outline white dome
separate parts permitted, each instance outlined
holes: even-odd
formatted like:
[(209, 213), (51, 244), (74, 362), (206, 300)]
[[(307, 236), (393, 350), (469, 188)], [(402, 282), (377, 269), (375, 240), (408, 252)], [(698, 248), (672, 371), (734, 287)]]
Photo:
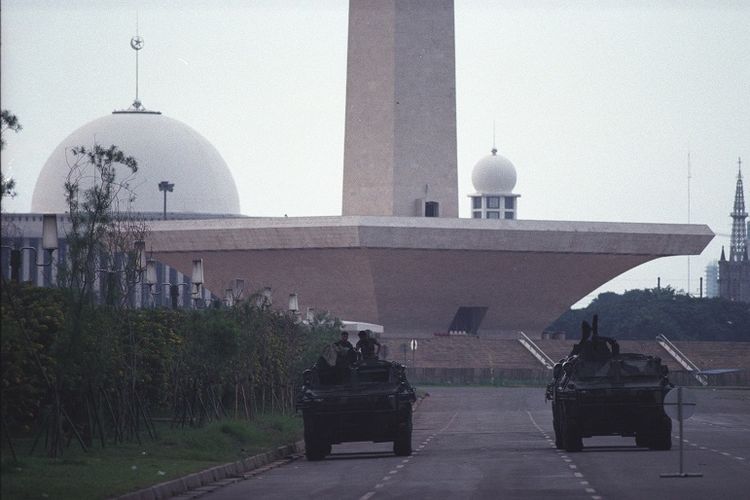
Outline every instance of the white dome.
[[(77, 129), (59, 144), (45, 164), (37, 180), (33, 194), (31, 211), (38, 213), (65, 213), (68, 209), (65, 199), (64, 185), (73, 159), (69, 149), (79, 146), (90, 147), (95, 143), (107, 148), (114, 144), (124, 153), (138, 161), (138, 170), (134, 175), (124, 166), (118, 166), (132, 176), (129, 183), (137, 198), (130, 208), (133, 212), (163, 212), (163, 193), (157, 187), (162, 180), (174, 183), (174, 191), (167, 194), (167, 211), (172, 212), (236, 215), (240, 213), (238, 192), (230, 171), (216, 148), (197, 132), (185, 124), (155, 112), (127, 111), (113, 113), (95, 120)], [(89, 171), (81, 182), (81, 189), (91, 186), (93, 181)]]
[(474, 167), (472, 173), (472, 182), (477, 193), (486, 194), (507, 194), (511, 193), (516, 184), (517, 178), (515, 167), (507, 158), (497, 154), (497, 150), (493, 148), (492, 154), (481, 159)]

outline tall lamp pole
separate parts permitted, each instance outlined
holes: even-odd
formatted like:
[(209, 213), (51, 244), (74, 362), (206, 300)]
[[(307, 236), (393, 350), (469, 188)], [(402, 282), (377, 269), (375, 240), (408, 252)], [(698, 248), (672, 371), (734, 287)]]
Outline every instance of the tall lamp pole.
[(158, 185), (160, 191), (164, 192), (163, 218), (163, 220), (167, 220), (167, 192), (173, 192), (174, 184), (167, 181), (161, 181)]

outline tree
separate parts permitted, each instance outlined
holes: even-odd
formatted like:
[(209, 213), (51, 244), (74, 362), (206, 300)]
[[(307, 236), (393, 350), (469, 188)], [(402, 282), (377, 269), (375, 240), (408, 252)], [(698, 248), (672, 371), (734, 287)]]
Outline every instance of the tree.
[(747, 333), (750, 329), (750, 304), (730, 301), (718, 298), (697, 298), (676, 291), (670, 287), (657, 289), (629, 290), (622, 294), (607, 292), (601, 294), (584, 309), (569, 310), (559, 318), (548, 328), (552, 331), (564, 331), (573, 338), (578, 338), (581, 320), (590, 320), (594, 314), (598, 314), (600, 330), (602, 334), (622, 340), (653, 339), (656, 335), (663, 334), (672, 340), (739, 341), (747, 339)]
[[(7, 110), (2, 110), (0, 113), (0, 151), (4, 149), (6, 143), (3, 135), (7, 130), (11, 130), (17, 133), (21, 131), (22, 127), (17, 117)], [(15, 180), (12, 178), (6, 178), (0, 171), (0, 199), (7, 196), (11, 198), (15, 197)]]
[[(58, 283), (66, 298), (65, 326), (55, 343), (57, 362), (54, 373), (54, 380), (47, 402), (48, 453), (57, 456), (72, 433), (84, 449), (89, 445), (97, 427), (104, 442), (102, 424), (90, 416), (100, 414), (102, 399), (117, 398), (137, 436), (138, 410), (134, 410), (138, 401), (135, 391), (136, 337), (132, 329), (132, 318), (127, 314), (117, 314), (117, 323), (107, 323), (97, 307), (96, 280), (104, 277), (109, 306), (126, 307), (128, 295), (138, 280), (139, 249), (135, 249), (134, 242), (145, 237), (146, 223), (130, 216), (128, 209), (136, 197), (128, 184), (137, 170), (137, 161), (113, 145), (107, 148), (95, 144), (91, 147), (78, 146), (70, 150), (69, 173), (64, 186), (70, 223), (66, 232), (67, 254), (59, 268)], [(122, 345), (117, 335), (123, 335), (128, 339), (130, 355), (124, 350), (107, 350)], [(131, 284), (124, 294), (115, 293), (114, 282)], [(111, 370), (113, 365), (131, 370)], [(112, 372), (122, 374), (113, 377)], [(112, 419), (121, 422), (122, 418)]]
[[(93, 286), (99, 269), (117, 270), (114, 266), (118, 249), (125, 251), (130, 258), (125, 263), (134, 263), (134, 240), (143, 238), (146, 228), (143, 222), (129, 216), (128, 206), (120, 207), (121, 203), (133, 203), (135, 195), (128, 184), (137, 170), (137, 162), (134, 157), (127, 156), (114, 144), (107, 149), (95, 143), (90, 149), (82, 146), (71, 148), (73, 161), (65, 185), (66, 200), (70, 219), (70, 227), (66, 235), (68, 246), (68, 256), (67, 261), (60, 273), (60, 284), (71, 291), (74, 296), (74, 301), (79, 311), (83, 305), (94, 301)], [(118, 175), (118, 166), (124, 167), (124, 174)], [(123, 232), (129, 236), (126, 240), (121, 237)]]

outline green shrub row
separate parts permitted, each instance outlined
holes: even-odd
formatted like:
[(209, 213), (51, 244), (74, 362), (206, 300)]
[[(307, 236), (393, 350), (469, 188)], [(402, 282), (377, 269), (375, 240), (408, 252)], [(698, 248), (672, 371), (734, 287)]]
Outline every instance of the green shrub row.
[(82, 447), (155, 437), (154, 419), (168, 419), (173, 426), (197, 425), (225, 418), (247, 418), (270, 411), (286, 413), (293, 410), (295, 389), (303, 369), (313, 363), (324, 345), (336, 340), (339, 324), (322, 314), (311, 322), (302, 322), (293, 314), (279, 312), (249, 299), (229, 308), (187, 310), (155, 309), (129, 309), (90, 305), (73, 312), (76, 302), (63, 290), (4, 283), (2, 293), (1, 378), (3, 426), (13, 434), (28, 433), (36, 438), (36, 448), (55, 456), (72, 442)]

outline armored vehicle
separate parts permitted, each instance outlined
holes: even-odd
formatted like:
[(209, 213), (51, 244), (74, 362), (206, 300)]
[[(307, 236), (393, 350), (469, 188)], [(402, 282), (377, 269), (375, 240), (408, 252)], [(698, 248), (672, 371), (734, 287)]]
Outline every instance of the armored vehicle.
[(664, 397), (672, 386), (667, 379), (668, 370), (659, 357), (619, 352), (619, 345), (616, 340), (598, 335), (597, 317), (594, 316), (593, 327), (584, 321), (582, 327), (582, 338), (569, 355), (554, 366), (552, 382), (547, 386), (546, 398), (552, 402), (553, 420), (556, 447), (570, 452), (582, 450), (582, 438), (606, 435), (635, 436), (636, 445), (658, 450), (667, 450), (671, 448), (671, 436), (672, 422), (663, 409)]
[(393, 450), (396, 455), (402, 456), (411, 455), (412, 417), (412, 403), (416, 401), (414, 390), (407, 380), (404, 366), (398, 363), (376, 359), (359, 360), (351, 362), (351, 353), (338, 352), (338, 356), (322, 356), (311, 369), (305, 370), (303, 377), (303, 384), (297, 395), (296, 408), (302, 412), (304, 423), (305, 454), (308, 460), (321, 460), (331, 453), (332, 444), (357, 441), (393, 442)]

